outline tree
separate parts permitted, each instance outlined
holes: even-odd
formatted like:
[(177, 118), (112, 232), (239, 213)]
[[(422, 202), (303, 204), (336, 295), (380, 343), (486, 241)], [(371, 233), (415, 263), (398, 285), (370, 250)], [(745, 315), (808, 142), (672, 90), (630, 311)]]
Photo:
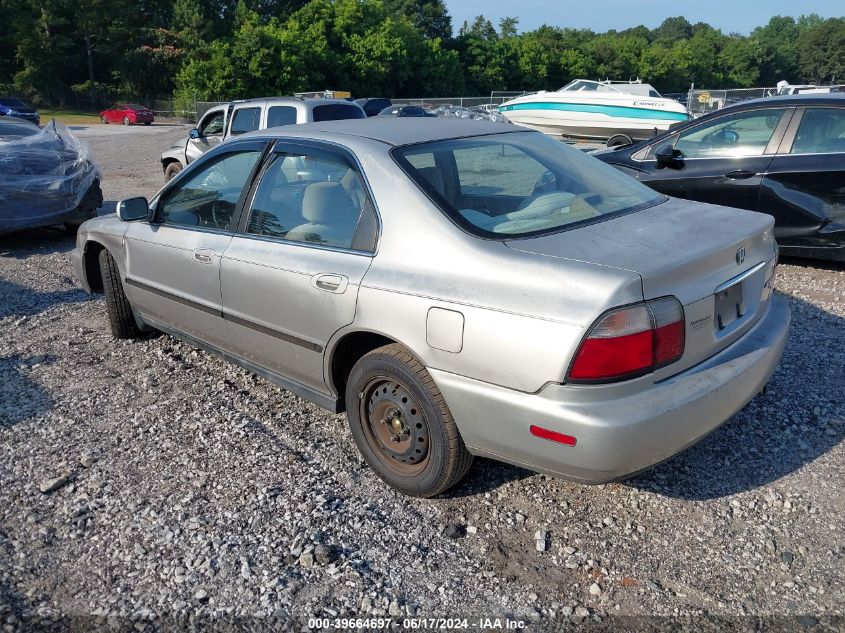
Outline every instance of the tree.
[(452, 23), (445, 4), (442, 0), (385, 0), (384, 4), (388, 14), (395, 17), (400, 16), (407, 18), (410, 22), (425, 38), (432, 39), (439, 38), (443, 43), (452, 39)]
[(798, 43), (800, 75), (806, 80), (822, 83), (845, 79), (845, 19), (837, 18), (831, 18), (807, 27), (801, 35)]

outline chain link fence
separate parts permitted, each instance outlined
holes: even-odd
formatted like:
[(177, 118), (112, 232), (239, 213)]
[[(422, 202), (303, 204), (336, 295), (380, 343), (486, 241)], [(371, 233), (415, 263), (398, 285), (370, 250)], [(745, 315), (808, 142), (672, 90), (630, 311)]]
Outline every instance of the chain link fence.
[[(688, 94), (688, 109), (695, 117), (738, 103), (748, 100), (779, 95), (779, 87), (755, 88), (717, 90), (711, 89), (693, 89)], [(845, 91), (845, 85), (821, 85), (817, 86), (783, 86), (782, 90), (784, 94), (795, 94), (841, 92)]]

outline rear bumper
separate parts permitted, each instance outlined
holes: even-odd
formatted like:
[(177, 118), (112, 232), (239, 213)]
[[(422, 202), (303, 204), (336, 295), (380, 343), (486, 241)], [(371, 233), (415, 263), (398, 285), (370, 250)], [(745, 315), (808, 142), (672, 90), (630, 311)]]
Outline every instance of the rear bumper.
[[(623, 478), (661, 462), (690, 446), (714, 430), (748, 403), (770, 379), (780, 360), (786, 340), (791, 316), (787, 302), (776, 297), (771, 300), (763, 318), (741, 338), (711, 358), (677, 375), (654, 384), (648, 390), (609, 399), (601, 386), (550, 385), (535, 394), (527, 394), (434, 369), (429, 370), (451, 410), (464, 440), (471, 452), (585, 483), (599, 483)], [(574, 437), (578, 443), (572, 447), (534, 437), (528, 432), (532, 423)]]

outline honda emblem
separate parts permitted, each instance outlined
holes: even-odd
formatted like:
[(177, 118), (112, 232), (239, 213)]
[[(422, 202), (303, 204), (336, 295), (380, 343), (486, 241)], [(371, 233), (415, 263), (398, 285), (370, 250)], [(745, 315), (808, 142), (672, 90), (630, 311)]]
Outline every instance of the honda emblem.
[(736, 251), (736, 262), (738, 265), (743, 263), (745, 259), (746, 255), (746, 252), (744, 247), (742, 247)]

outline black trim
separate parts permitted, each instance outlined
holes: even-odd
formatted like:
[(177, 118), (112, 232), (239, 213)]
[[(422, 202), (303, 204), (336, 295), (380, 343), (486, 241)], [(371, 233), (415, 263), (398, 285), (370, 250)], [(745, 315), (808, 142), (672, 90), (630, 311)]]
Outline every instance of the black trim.
[(207, 352), (218, 355), (229, 362), (244, 368), (289, 391), (300, 397), (316, 404), (334, 413), (339, 413), (344, 410), (342, 399), (326, 394), (315, 389), (289, 379), (276, 373), (261, 367), (239, 356), (226, 352), (221, 349), (164, 325), (152, 319), (144, 317), (145, 322), (155, 328), (164, 332), (173, 337), (184, 341)]
[(242, 318), (235, 315), (223, 312), (222, 315), (223, 319), (242, 326), (279, 339), (310, 350), (321, 354), (324, 348), (320, 345), (300, 338), (262, 325)]
[(242, 326), (321, 354), (324, 349), (322, 345), (265, 326), (223, 311), (202, 304), (162, 289), (151, 286), (131, 278), (127, 277), (126, 284), (171, 300), (186, 306), (223, 319)]
[(171, 300), (181, 304), (214, 316), (222, 317), (222, 312), (216, 309), (156, 287), (145, 284), (132, 278), (126, 277), (126, 284)]

